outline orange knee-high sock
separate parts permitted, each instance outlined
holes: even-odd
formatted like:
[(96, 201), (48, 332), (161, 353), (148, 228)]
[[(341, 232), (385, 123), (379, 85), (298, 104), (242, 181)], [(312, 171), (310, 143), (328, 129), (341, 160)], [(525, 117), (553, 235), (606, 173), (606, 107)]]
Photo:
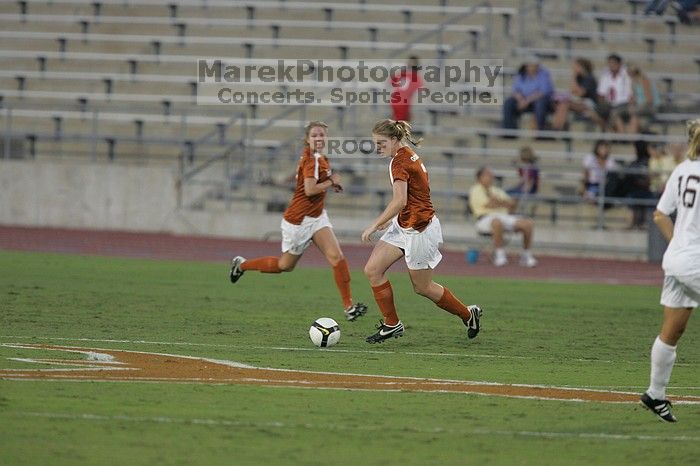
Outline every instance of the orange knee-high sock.
[(263, 257), (247, 260), (241, 264), (242, 271), (255, 270), (265, 273), (281, 273), (281, 270), (278, 265), (279, 261), (279, 257), (270, 256), (266, 256), (268, 257)]
[(349, 308), (352, 304), (352, 297), (350, 285), (350, 276), (347, 262), (345, 258), (342, 258), (333, 268), (333, 272), (335, 281), (343, 302), (345, 309)]
[(471, 316), (471, 313), (467, 307), (457, 298), (452, 294), (448, 288), (443, 287), (444, 291), (442, 296), (439, 301), (436, 302), (436, 305), (450, 313), (458, 316), (464, 320), (468, 320)]
[(377, 286), (372, 286), (374, 297), (383, 316), (385, 324), (391, 326), (398, 324), (399, 320), (396, 311), (393, 298), (393, 291), (390, 282), (389, 281)]

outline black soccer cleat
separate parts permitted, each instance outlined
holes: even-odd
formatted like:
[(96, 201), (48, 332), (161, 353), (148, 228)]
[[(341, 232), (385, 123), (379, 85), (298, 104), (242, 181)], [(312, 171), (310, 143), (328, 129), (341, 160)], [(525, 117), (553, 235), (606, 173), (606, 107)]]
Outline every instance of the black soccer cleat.
[(475, 338), (478, 334), (480, 330), (480, 320), (482, 316), (483, 311), (479, 306), (475, 305), (467, 306), (471, 314), (470, 318), (462, 321), (467, 328), (467, 335), (469, 339)]
[(651, 411), (664, 421), (669, 422), (677, 422), (676, 417), (671, 412), (671, 402), (667, 400), (658, 400), (651, 398), (646, 392), (640, 396), (640, 401), (643, 407)]
[(362, 316), (367, 312), (367, 306), (359, 302), (352, 305), (344, 311), (346, 320), (353, 321)]
[(237, 256), (232, 259), (230, 272), (229, 276), (231, 283), (236, 283), (244, 273), (244, 272), (240, 267), (243, 262), (245, 262), (245, 257)]
[(397, 338), (403, 336), (404, 330), (404, 324), (400, 321), (394, 326), (387, 326), (384, 321), (380, 321), (380, 324), (376, 326), (378, 332), (366, 338), (366, 342), (371, 344), (380, 343), (389, 338)]

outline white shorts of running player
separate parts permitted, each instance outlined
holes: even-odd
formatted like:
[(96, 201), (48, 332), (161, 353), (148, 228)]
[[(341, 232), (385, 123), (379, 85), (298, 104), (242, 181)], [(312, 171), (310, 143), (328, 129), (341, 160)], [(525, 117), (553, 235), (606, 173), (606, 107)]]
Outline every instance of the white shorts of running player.
[(481, 217), (476, 223), (475, 227), (478, 233), (483, 234), (488, 234), (492, 233), (491, 226), (493, 219), (498, 219), (502, 222), (504, 230), (508, 232), (513, 232), (515, 229), (515, 225), (518, 220), (522, 218), (521, 216), (499, 213), (487, 214)]
[(660, 303), (665, 306), (673, 308), (696, 308), (700, 302), (700, 273), (695, 275), (675, 276), (665, 276), (661, 299)]
[(405, 256), (405, 262), (410, 270), (434, 269), (440, 262), (442, 258), (439, 248), (443, 241), (441, 226), (437, 217), (433, 216), (432, 220), (426, 228), (421, 232), (417, 231), (412, 228), (405, 229), (399, 226), (397, 218), (393, 219), (390, 226), (380, 239), (380, 240), (397, 247), (403, 249)]
[(282, 241), (281, 248), (283, 253), (287, 252), (294, 255), (302, 255), (305, 250), (310, 246), (314, 234), (325, 227), (333, 228), (327, 213), (324, 209), (319, 217), (304, 217), (302, 223), (298, 225), (293, 224), (283, 219), (281, 223), (282, 237)]

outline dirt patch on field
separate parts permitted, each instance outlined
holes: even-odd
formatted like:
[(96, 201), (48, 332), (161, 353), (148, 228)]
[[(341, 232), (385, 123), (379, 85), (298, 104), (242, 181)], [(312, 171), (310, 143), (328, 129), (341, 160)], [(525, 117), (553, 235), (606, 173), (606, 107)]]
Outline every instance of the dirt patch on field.
[[(23, 359), (23, 361), (52, 366), (44, 369), (0, 369), (0, 379), (23, 380), (29, 379), (121, 381), (147, 381), (238, 384), (330, 389), (424, 392), (451, 392), (555, 400), (613, 402), (638, 402), (638, 394), (619, 392), (575, 389), (553, 387), (402, 377), (303, 371), (254, 367), (234, 362), (178, 355), (117, 350), (48, 345), (4, 344), (16, 348), (52, 350), (86, 354), (86, 360), (46, 359)], [(675, 402), (700, 403), (700, 397), (672, 397)]]

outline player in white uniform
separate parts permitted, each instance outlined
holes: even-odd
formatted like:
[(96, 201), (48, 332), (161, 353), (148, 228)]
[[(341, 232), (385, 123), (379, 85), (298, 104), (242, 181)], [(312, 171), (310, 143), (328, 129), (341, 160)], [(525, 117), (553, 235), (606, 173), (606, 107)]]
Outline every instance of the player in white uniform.
[[(676, 345), (684, 331), (693, 309), (700, 303), (700, 119), (688, 122), (689, 146), (686, 160), (676, 167), (668, 180), (663, 194), (658, 203), (654, 219), (660, 230), (670, 242), (664, 255), (662, 264), (665, 275), (661, 301), (664, 307), (664, 318), (660, 333), (654, 342), (651, 352), (651, 379), (649, 388), (641, 397), (642, 404), (667, 422), (677, 422), (671, 411), (671, 403), (667, 400), (665, 391), (669, 381), (676, 355)], [(674, 226), (670, 216), (676, 210), (677, 216)]]

